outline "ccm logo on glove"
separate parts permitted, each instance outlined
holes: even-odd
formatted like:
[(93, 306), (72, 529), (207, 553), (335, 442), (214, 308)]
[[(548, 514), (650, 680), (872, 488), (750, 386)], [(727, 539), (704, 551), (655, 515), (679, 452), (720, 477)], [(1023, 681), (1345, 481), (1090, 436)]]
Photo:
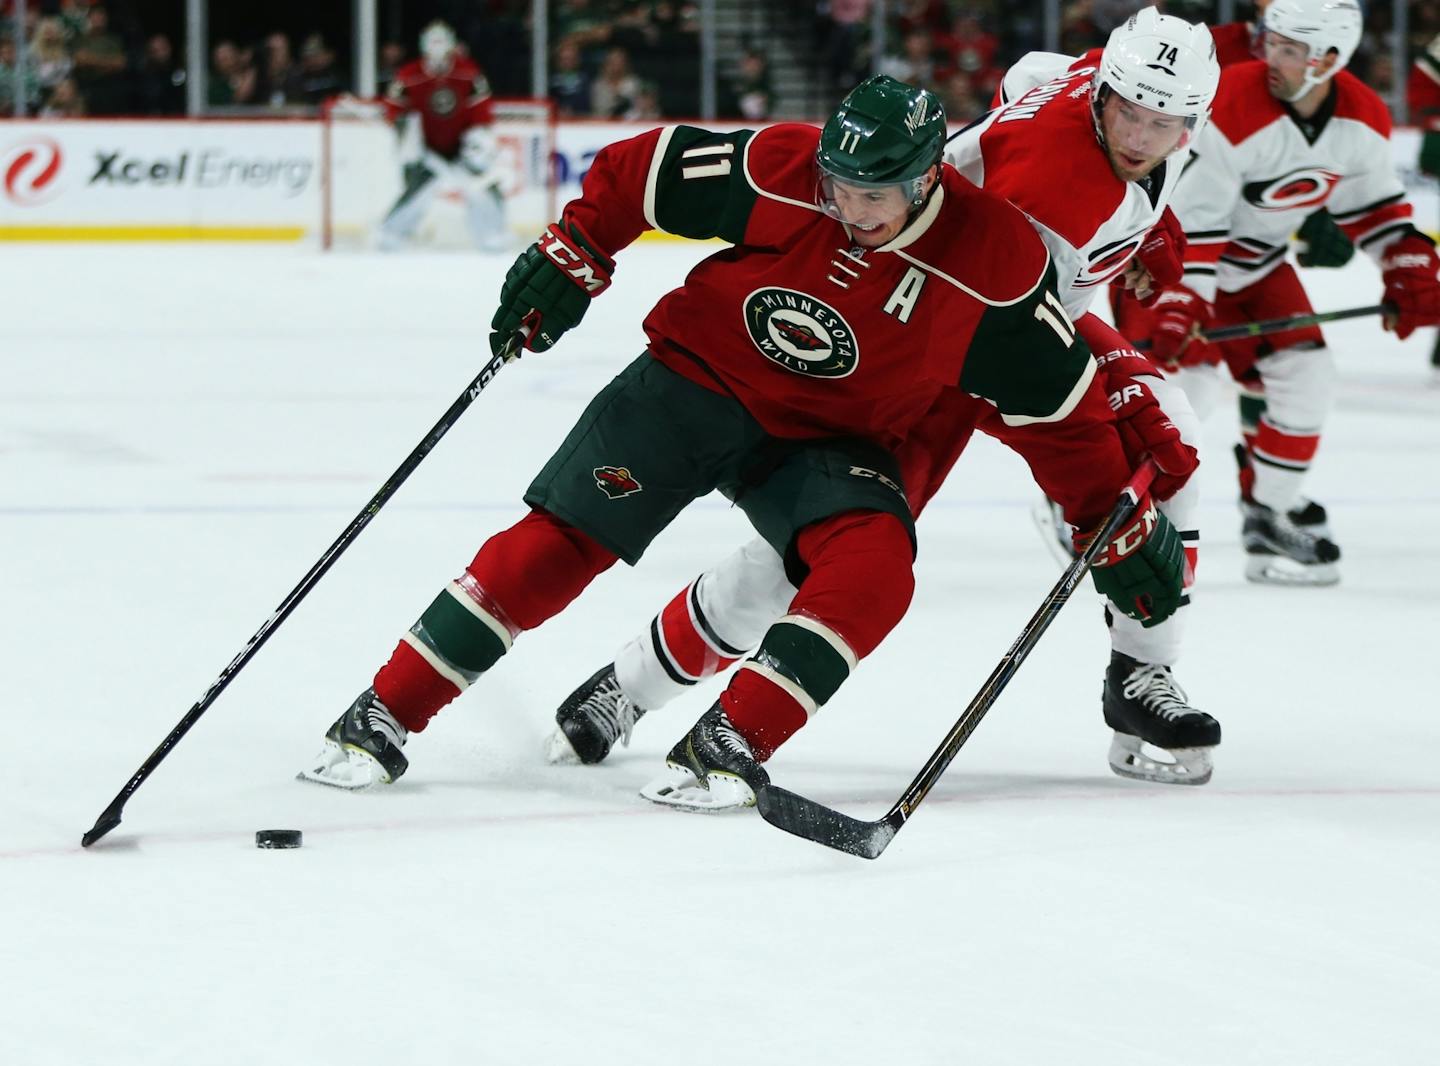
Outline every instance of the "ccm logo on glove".
[(611, 283), (607, 273), (575, 247), (552, 225), (539, 239), (538, 244), (542, 253), (564, 272), (568, 278), (592, 296), (604, 290)]

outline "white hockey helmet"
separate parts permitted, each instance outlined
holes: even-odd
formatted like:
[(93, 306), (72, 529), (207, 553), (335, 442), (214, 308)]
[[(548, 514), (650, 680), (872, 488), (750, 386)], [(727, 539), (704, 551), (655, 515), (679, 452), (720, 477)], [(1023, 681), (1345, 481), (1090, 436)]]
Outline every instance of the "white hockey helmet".
[(457, 39), (452, 29), (444, 22), (437, 20), (428, 24), (421, 33), (419, 41), (421, 54), (426, 64), (433, 68), (445, 67), (457, 47)]
[(1205, 26), (1160, 13), (1153, 5), (1140, 10), (1111, 32), (1094, 77), (1092, 101), (1099, 130), (1101, 108), (1111, 92), (1137, 105), (1164, 115), (1177, 115), (1186, 119), (1187, 135), (1179, 145), (1190, 144), (1207, 116), (1218, 86), (1220, 71), (1210, 30)]
[[(1263, 18), (1264, 30), (1290, 39), (1308, 47), (1308, 65), (1300, 87), (1291, 99), (1298, 99), (1315, 86), (1327, 80), (1348, 64), (1361, 39), (1363, 28), (1363, 16), (1358, 0), (1274, 0), (1266, 7)], [(1337, 53), (1336, 61), (1326, 73), (1318, 74), (1315, 69), (1332, 50)]]

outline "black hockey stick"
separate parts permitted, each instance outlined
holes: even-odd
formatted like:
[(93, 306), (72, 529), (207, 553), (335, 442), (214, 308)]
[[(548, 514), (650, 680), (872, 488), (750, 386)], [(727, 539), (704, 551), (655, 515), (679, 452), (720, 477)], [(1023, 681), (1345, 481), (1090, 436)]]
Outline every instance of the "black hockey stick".
[[(1202, 341), (1213, 343), (1258, 336), (1353, 318), (1392, 313), (1396, 310), (1392, 305), (1383, 303), (1327, 312), (1317, 312), (1220, 327), (1200, 332), (1199, 337)], [(1138, 350), (1146, 350), (1152, 345), (1146, 340), (1135, 345)]]
[(496, 356), (485, 366), (343, 532), (290, 593), (136, 772), (99, 816), (94, 825), (82, 838), (82, 846), (89, 847), (119, 825), (125, 804), (253, 656), (412, 473), (506, 363), (516, 357), (526, 334), (517, 331)]
[(883, 817), (874, 821), (859, 820), (770, 783), (757, 789), (757, 808), (767, 822), (790, 833), (853, 855), (875, 860), (906, 823), (989, 710), (1092, 565), (1094, 559), (1131, 514), (1156, 474), (1154, 463), (1147, 459), (1133, 476), (1090, 546), (1072, 562), (933, 754), (901, 796)]

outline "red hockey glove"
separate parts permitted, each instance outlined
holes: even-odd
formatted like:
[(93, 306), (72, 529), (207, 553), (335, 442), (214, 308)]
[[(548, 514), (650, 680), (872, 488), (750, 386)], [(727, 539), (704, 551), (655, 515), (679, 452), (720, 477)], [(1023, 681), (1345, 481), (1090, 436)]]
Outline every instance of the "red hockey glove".
[(1178, 430), (1159, 404), (1143, 377), (1133, 377), (1123, 373), (1109, 375), (1106, 382), (1110, 406), (1115, 413), (1121, 442), (1132, 467), (1138, 467), (1146, 455), (1153, 459), (1159, 471), (1151, 485), (1151, 493), (1159, 500), (1169, 499), (1185, 484), (1198, 466), (1197, 450), (1183, 442)]
[[(1097, 556), (1090, 572), (1098, 590), (1107, 597), (1118, 610), (1149, 628), (1167, 619), (1179, 606), (1183, 591), (1185, 557), (1179, 533), (1164, 515), (1158, 513), (1148, 491), (1142, 497), (1131, 518)], [(1076, 534), (1074, 541), (1077, 552), (1083, 552), (1093, 539), (1096, 531)]]
[(1384, 329), (1393, 330), (1402, 341), (1419, 327), (1440, 325), (1440, 281), (1437, 276), (1440, 266), (1433, 243), (1417, 232), (1397, 241), (1389, 247), (1381, 261), (1382, 277), (1385, 286), (1382, 301), (1395, 307), (1395, 313), (1384, 315)]
[(1148, 290), (1142, 292), (1138, 286), (1135, 293), (1143, 306), (1152, 307), (1162, 291), (1178, 285), (1182, 279), (1184, 255), (1187, 245), (1185, 233), (1170, 208), (1166, 207), (1157, 223), (1147, 234), (1135, 256), (1149, 278)]
[(491, 351), (498, 354), (518, 328), (525, 326), (529, 331), (524, 347), (537, 352), (551, 348), (564, 333), (580, 323), (592, 298), (609, 286), (614, 265), (612, 260), (599, 251), (577, 224), (563, 220), (548, 227), (536, 243), (524, 251), (510, 268), (502, 285), (499, 307), (492, 318)]
[(1216, 348), (1195, 336), (1207, 326), (1213, 312), (1210, 304), (1187, 286), (1179, 285), (1163, 291), (1153, 303), (1152, 356), (1156, 362), (1170, 369), (1183, 366), (1196, 366), (1220, 361)]

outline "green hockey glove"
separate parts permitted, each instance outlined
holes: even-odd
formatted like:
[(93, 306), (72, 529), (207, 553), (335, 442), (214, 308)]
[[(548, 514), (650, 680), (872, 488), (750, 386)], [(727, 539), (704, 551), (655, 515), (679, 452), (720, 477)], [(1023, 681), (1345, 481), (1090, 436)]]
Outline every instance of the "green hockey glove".
[(1422, 172), (1430, 175), (1440, 177), (1440, 131), (1434, 130), (1426, 130), (1422, 135), (1422, 141), (1419, 159), (1419, 167)]
[(563, 221), (551, 225), (535, 244), (526, 249), (510, 268), (502, 285), (499, 307), (492, 318), (491, 351), (498, 355), (514, 332), (524, 326), (529, 331), (525, 347), (533, 351), (549, 350), (564, 333), (580, 323), (592, 298), (609, 286), (614, 265), (574, 223)]
[(1348, 263), (1354, 253), (1354, 244), (1323, 207), (1306, 218), (1296, 234), (1300, 244), (1297, 250), (1297, 260), (1302, 267), (1341, 267)]
[[(1108, 598), (1118, 610), (1149, 628), (1167, 619), (1178, 608), (1183, 592), (1185, 557), (1179, 533), (1164, 515), (1157, 511), (1148, 492), (1141, 499), (1130, 520), (1096, 557), (1090, 573), (1097, 589)], [(1083, 552), (1095, 535), (1093, 531), (1075, 536), (1075, 550)]]

